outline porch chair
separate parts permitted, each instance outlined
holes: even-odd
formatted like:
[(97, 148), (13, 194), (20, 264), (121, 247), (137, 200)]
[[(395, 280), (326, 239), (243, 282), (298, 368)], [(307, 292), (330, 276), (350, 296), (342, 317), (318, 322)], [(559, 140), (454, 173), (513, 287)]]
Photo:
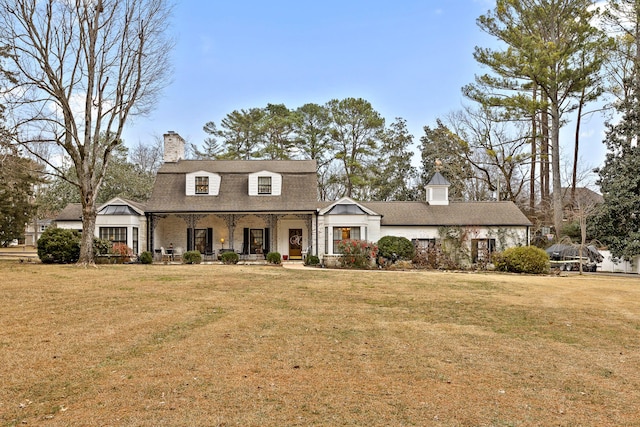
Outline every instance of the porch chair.
[(171, 261), (171, 255), (170, 255), (166, 252), (165, 248), (161, 246), (160, 250), (161, 252), (161, 258), (164, 263)]
[(182, 262), (182, 257), (183, 251), (182, 247), (176, 247), (173, 251), (173, 260)]

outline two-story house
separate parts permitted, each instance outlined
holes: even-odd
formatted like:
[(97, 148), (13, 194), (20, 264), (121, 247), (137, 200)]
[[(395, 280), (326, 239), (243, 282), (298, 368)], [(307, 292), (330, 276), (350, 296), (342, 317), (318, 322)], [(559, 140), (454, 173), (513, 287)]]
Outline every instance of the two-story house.
[(159, 169), (152, 195), (147, 204), (146, 212), (149, 219), (149, 248), (157, 249), (171, 246), (188, 250), (197, 250), (207, 256), (225, 250), (233, 250), (248, 258), (260, 258), (270, 251), (279, 251), (293, 259), (300, 259), (314, 244), (317, 215), (316, 166), (315, 161), (300, 161), (184, 160), (184, 140), (177, 134), (171, 132), (165, 135), (165, 156), (163, 166)]

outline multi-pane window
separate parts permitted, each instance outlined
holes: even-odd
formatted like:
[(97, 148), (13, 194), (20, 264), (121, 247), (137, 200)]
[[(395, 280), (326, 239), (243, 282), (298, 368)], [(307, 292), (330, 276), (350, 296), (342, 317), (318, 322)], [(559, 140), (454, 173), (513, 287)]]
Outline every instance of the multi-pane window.
[(427, 249), (435, 247), (436, 243), (436, 239), (434, 238), (427, 238), (423, 239), (412, 239), (412, 242), (416, 248), (420, 248)]
[(264, 229), (251, 229), (249, 239), (250, 237), (250, 254), (262, 254), (264, 249)]
[(198, 194), (209, 194), (209, 177), (205, 176), (196, 176), (195, 179), (195, 193)]
[(472, 263), (481, 262), (485, 262), (489, 261), (491, 255), (496, 249), (496, 243), (495, 239), (472, 239), (471, 243), (472, 255)]
[(99, 234), (101, 239), (106, 239), (114, 243), (121, 243), (125, 245), (127, 244), (127, 227), (100, 227)]
[(133, 227), (132, 231), (132, 235), (133, 253), (138, 255), (139, 251), (139, 231), (137, 227)]
[(195, 249), (202, 253), (202, 254), (206, 253), (207, 249), (207, 233), (208, 235), (207, 229), (195, 229), (194, 238), (195, 238), (194, 245)]
[(342, 240), (360, 240), (360, 227), (333, 227), (333, 253), (336, 254), (340, 253), (339, 246), (339, 242)]
[(260, 176), (262, 177), (258, 177), (258, 194), (271, 194), (272, 192), (272, 181), (271, 177), (266, 177)]

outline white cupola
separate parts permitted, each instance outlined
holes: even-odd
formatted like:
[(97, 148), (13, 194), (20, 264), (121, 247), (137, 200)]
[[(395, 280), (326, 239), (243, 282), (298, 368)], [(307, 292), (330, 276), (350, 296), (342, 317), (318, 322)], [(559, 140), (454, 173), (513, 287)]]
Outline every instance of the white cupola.
[(440, 172), (436, 172), (429, 182), (426, 187), (426, 201), (431, 205), (449, 205), (448, 190), (450, 184), (444, 177)]

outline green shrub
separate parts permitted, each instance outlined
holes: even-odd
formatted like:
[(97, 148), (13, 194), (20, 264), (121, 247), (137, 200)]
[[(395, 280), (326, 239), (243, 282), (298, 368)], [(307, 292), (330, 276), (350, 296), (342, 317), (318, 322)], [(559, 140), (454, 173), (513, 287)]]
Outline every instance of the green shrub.
[(182, 256), (182, 259), (183, 263), (188, 264), (200, 264), (202, 261), (202, 257), (201, 253), (197, 250), (192, 250), (194, 251), (189, 251), (185, 252)]
[(415, 254), (415, 248), (411, 241), (405, 237), (389, 236), (384, 236), (378, 242), (378, 255), (394, 262), (398, 260), (412, 260)]
[(42, 234), (37, 244), (37, 248), (38, 256), (43, 263), (52, 263), (63, 264), (74, 263), (78, 261), (80, 254), (80, 235), (77, 231), (52, 227), (48, 227)]
[(281, 264), (281, 254), (278, 252), (268, 252), (266, 256), (266, 261), (271, 264)]
[(225, 252), (221, 255), (221, 259), (224, 264), (237, 264), (239, 260), (239, 257), (237, 253), (233, 252)]
[(152, 253), (148, 251), (145, 251), (141, 253), (140, 258), (140, 262), (143, 264), (152, 264), (153, 260), (153, 255)]
[(112, 243), (110, 240), (106, 239), (94, 238), (93, 241), (93, 247), (94, 255), (105, 255), (110, 253), (112, 247)]
[(306, 265), (314, 266), (319, 264), (320, 262), (320, 260), (318, 256), (314, 255), (310, 255), (306, 257), (305, 262)]
[(509, 248), (502, 252), (493, 254), (492, 259), (495, 266), (496, 270), (516, 273), (539, 274), (547, 274), (550, 270), (549, 258), (546, 252), (542, 249), (532, 246), (526, 247), (517, 247)]

